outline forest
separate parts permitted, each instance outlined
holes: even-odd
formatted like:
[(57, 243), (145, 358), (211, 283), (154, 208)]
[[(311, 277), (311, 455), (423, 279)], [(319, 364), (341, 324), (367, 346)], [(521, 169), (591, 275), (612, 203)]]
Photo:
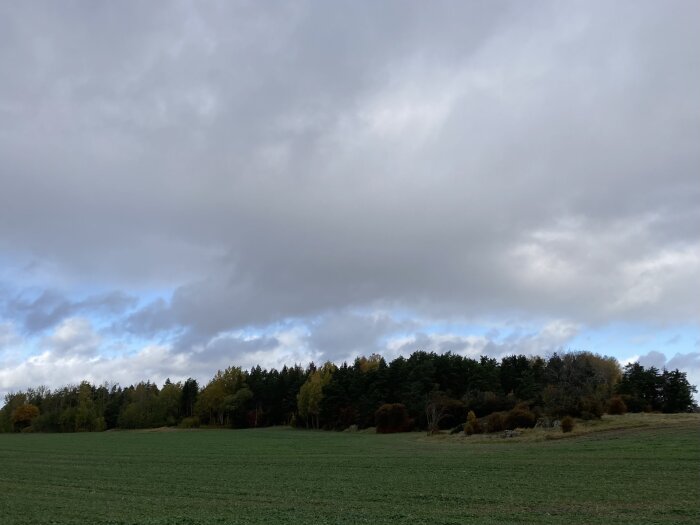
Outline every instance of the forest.
[(43, 386), (7, 394), (0, 415), (0, 432), (83, 432), (177, 426), (182, 428), (207, 427), (244, 428), (283, 425), (331, 430), (376, 428), (377, 432), (462, 430), (466, 433), (492, 432), (542, 424), (567, 416), (584, 419), (600, 418), (603, 414), (650, 411), (670, 413), (694, 411), (697, 407), (692, 395), (697, 391), (681, 370), (661, 370), (632, 363), (622, 367), (616, 359), (587, 352), (555, 353), (547, 358), (518, 355), (507, 356), (499, 360), (482, 355), (479, 360), (450, 353), (440, 354), (417, 351), (407, 358), (400, 356), (389, 363), (376, 354), (337, 366), (333, 363), (286, 366), (269, 370), (256, 366), (247, 371), (234, 366), (218, 371), (205, 386), (191, 378), (179, 383), (168, 380), (161, 386), (149, 381), (125, 387), (115, 384), (94, 385), (86, 381), (52, 390)]

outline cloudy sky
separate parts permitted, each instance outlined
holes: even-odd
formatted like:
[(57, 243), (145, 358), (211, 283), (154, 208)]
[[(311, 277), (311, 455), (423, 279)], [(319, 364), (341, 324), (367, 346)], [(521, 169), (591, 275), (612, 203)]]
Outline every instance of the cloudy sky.
[(365, 2), (86, 2), (0, 2), (0, 393), (42, 384), (55, 386), (87, 379), (95, 382), (208, 378), (220, 367), (340, 361), (376, 351), (390, 358), (420, 349), (496, 356), (583, 350), (684, 370), (700, 384), (700, 95), (700, 5), (697, 1)]

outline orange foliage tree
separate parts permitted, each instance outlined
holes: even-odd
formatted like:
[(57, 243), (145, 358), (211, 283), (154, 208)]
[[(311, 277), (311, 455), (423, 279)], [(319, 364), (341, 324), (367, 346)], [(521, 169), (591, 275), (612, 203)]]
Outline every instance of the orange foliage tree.
[(14, 427), (16, 430), (20, 430), (29, 426), (34, 418), (36, 418), (39, 414), (39, 408), (32, 404), (25, 403), (14, 409), (11, 415), (11, 419)]

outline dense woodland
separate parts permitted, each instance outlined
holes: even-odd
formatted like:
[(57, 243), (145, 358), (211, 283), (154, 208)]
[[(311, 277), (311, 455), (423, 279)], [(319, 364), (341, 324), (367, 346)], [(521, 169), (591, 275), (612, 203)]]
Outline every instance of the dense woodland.
[(387, 364), (380, 355), (357, 358), (354, 363), (295, 366), (266, 370), (258, 366), (246, 371), (236, 366), (218, 371), (204, 387), (193, 379), (175, 383), (168, 380), (161, 388), (149, 381), (130, 386), (79, 384), (53, 390), (43, 387), (8, 394), (0, 414), (0, 432), (70, 432), (178, 426), (188, 428), (202, 426), (239, 428), (284, 425), (333, 430), (374, 427), (380, 432), (452, 429), (474, 433), (529, 426), (565, 416), (589, 419), (598, 418), (606, 412), (619, 414), (628, 411), (688, 412), (696, 408), (692, 395), (696, 391), (683, 372), (662, 370), (633, 363), (622, 368), (615, 359), (586, 352), (555, 354), (548, 358), (514, 355), (498, 360), (484, 356), (477, 360), (449, 353), (439, 354), (419, 351), (406, 358), (400, 357)]

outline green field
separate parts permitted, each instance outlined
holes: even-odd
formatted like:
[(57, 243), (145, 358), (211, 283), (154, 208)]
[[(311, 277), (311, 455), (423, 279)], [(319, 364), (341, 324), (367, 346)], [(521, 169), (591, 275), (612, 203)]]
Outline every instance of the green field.
[(212, 430), (38, 435), (0, 435), (0, 521), (3, 525), (49, 523), (203, 523), (422, 523), (429, 524), (488, 523), (700, 523), (700, 425), (697, 417), (688, 416), (670, 424), (595, 432), (561, 440), (494, 439), (490, 442), (450, 437), (428, 439), (422, 434), (379, 435), (366, 433), (334, 433), (276, 428), (256, 430)]

